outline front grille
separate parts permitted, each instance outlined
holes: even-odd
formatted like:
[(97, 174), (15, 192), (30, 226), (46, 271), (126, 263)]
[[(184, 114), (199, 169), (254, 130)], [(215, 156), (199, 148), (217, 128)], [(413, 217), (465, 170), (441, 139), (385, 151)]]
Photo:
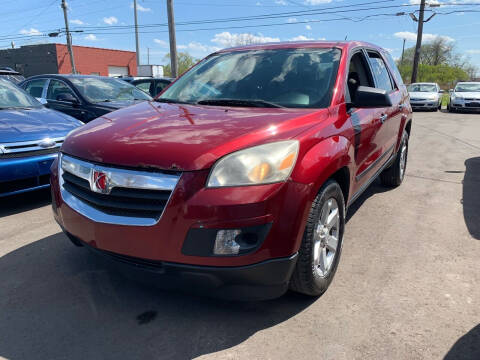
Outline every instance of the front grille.
[(41, 150), (36, 150), (24, 152), (9, 153), (1, 154), (0, 152), (0, 159), (22, 158), (25, 157), (38, 156), (57, 153), (59, 152), (59, 148), (58, 147), (56, 148), (47, 149)]
[(44, 175), (22, 179), (13, 180), (13, 181), (0, 182), (0, 196), (13, 192), (18, 191), (29, 189), (49, 184), (50, 175)]
[(480, 100), (479, 102), (465, 103), (465, 106), (468, 107), (479, 108), (480, 106)]
[(62, 176), (64, 182), (62, 187), (70, 193), (98, 210), (108, 214), (113, 215), (154, 218), (158, 219), (162, 213), (172, 192), (168, 190), (157, 190), (137, 189), (117, 187), (113, 188), (109, 194), (103, 194), (91, 191), (89, 182), (84, 179), (67, 172), (64, 172)]
[(0, 159), (22, 158), (25, 157), (37, 156), (49, 154), (58, 153), (59, 150), (65, 138), (55, 138), (53, 139), (47, 138), (38, 140), (10, 143), (6, 143), (0, 144)]

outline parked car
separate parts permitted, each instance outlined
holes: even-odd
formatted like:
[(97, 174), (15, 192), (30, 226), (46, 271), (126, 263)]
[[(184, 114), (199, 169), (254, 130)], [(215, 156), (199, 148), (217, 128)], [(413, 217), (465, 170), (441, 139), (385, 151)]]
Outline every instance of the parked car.
[(60, 147), (68, 133), (83, 123), (67, 115), (46, 108), (40, 103), (10, 81), (0, 78), (0, 197), (47, 187), (50, 185), (50, 167), (58, 152)]
[(0, 78), (2, 79), (6, 79), (14, 83), (14, 84), (18, 84), (25, 79), (20, 73), (8, 67), (0, 67)]
[(410, 95), (410, 101), (411, 107), (415, 110), (421, 109), (435, 111), (441, 109), (442, 99), (442, 95), (444, 91), (440, 89), (439, 85), (436, 83), (413, 83), (408, 86), (408, 90)]
[(450, 99), (449, 103), (447, 107), (450, 112), (463, 111), (476, 111), (480, 110), (480, 82), (459, 82), (451, 92), (450, 90)]
[(74, 117), (84, 122), (88, 122), (98, 117), (117, 109), (131, 105), (142, 101), (151, 100), (150, 96), (139, 90), (135, 87), (121, 80), (106, 77), (86, 75), (37, 75), (29, 78), (20, 84), (21, 87), (48, 107), (65, 113)]
[(169, 85), (174, 81), (174, 78), (145, 78), (143, 79), (138, 79), (131, 81), (131, 84), (154, 97), (160, 93)]
[(254, 45), (218, 51), (200, 62), (165, 90), (156, 100), (113, 112), (90, 123), (70, 134), (64, 143), (59, 161), (52, 166), (53, 202), (54, 217), (73, 243), (118, 260), (133, 273), (151, 274), (162, 284), (187, 284), (188, 289), (204, 289), (209, 295), (239, 299), (263, 299), (281, 296), (288, 288), (315, 297), (326, 291), (336, 271), (342, 248), (346, 210), (378, 176), (386, 187), (399, 186), (404, 179), (412, 117), (407, 90), (391, 56), (379, 47), (363, 42), (317, 42), (313, 41)]

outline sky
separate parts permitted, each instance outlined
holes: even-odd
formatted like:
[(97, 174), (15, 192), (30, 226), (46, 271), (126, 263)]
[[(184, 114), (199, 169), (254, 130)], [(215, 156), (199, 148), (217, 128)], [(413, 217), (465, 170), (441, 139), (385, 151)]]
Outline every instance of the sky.
[[(414, 12), (418, 18), (419, 0), (210, 0), (173, 0), (178, 51), (184, 51), (199, 59), (219, 49), (236, 45), (239, 40), (251, 39), (258, 42), (318, 39), (337, 40), (362, 40), (374, 43), (388, 49), (396, 59), (401, 56), (403, 39), (407, 39), (406, 48), (415, 46), (417, 25), (408, 14)], [(71, 29), (84, 31), (73, 33), (73, 44), (87, 46), (135, 51), (133, 0), (68, 0), (68, 15)], [(45, 35), (65, 27), (60, 0), (1, 0), (2, 8), (0, 27), (0, 49), (10, 47), (13, 40), (16, 47), (30, 44), (50, 42), (65, 43), (65, 37), (62, 33), (56, 38)], [(426, 18), (436, 12), (435, 16), (424, 25), (424, 43), (441, 36), (454, 44), (457, 51), (470, 59), (471, 63), (480, 68), (480, 0), (426, 0), (430, 4), (438, 7), (427, 6)], [(149, 51), (149, 64), (163, 64), (167, 62), (165, 55), (169, 52), (166, 8), (166, 0), (138, 0), (138, 20), (140, 27), (140, 59), (142, 64), (146, 64)]]

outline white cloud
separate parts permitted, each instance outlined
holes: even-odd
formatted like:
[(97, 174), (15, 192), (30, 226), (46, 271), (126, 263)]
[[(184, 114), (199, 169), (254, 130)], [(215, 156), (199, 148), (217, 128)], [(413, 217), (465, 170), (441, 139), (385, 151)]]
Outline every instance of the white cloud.
[(116, 17), (112, 16), (108, 17), (104, 17), (103, 20), (106, 24), (111, 25), (118, 23), (118, 19)]
[(260, 2), (256, 2), (256, 6), (262, 6), (262, 3)]
[(466, 53), (471, 54), (480, 54), (480, 49), (470, 49), (466, 51)]
[(89, 34), (84, 37), (85, 40), (94, 41), (98, 41), (99, 39), (93, 34)]
[[(433, 41), (434, 40), (438, 38), (441, 38), (447, 41), (455, 41), (454, 39), (448, 36), (435, 34), (424, 33), (422, 37), (422, 41), (427, 42)], [(394, 33), (394, 36), (398, 38), (410, 40), (408, 41), (416, 41), (417, 37), (417, 34), (413, 32), (404, 31), (402, 32), (398, 32)]]
[(71, 24), (80, 25), (84, 25), (84, 22), (78, 19), (73, 19), (69, 21)]
[(275, 0), (275, 4), (285, 6), (287, 5), (287, 2), (284, 0)]
[(295, 23), (299, 20), (297, 18), (293, 17), (287, 19), (287, 23)]
[(38, 29), (32, 28), (28, 29), (24, 29), (20, 30), (20, 34), (29, 35), (41, 35), (41, 33)]
[(180, 50), (184, 50), (195, 56), (199, 56), (202, 57), (207, 55), (213, 52), (217, 51), (221, 49), (220, 47), (207, 45), (197, 42), (194, 41), (187, 44), (183, 44), (176, 46)]
[(162, 47), (167, 47), (168, 45), (169, 44), (165, 41), (160, 39), (154, 39), (154, 42), (158, 44)]
[(261, 34), (256, 35), (248, 33), (237, 33), (224, 32), (216, 34), (211, 41), (222, 47), (235, 46), (253, 44), (258, 43), (277, 42), (281, 40), (278, 38), (268, 37)]
[[(148, 12), (152, 11), (151, 8), (144, 7), (137, 3), (137, 10), (141, 12)], [(130, 5), (131, 9), (132, 7), (133, 9), (134, 5), (132, 2)]]
[(303, 35), (299, 35), (295, 37), (294, 37), (288, 40), (293, 41), (304, 41), (315, 40), (314, 38), (310, 38)]
[(328, 3), (329, 3), (333, 0), (305, 0), (305, 2), (304, 3), (308, 5), (318, 5)]
[(307, 30), (312, 30), (312, 27), (311, 26), (307, 24), (305, 27)]

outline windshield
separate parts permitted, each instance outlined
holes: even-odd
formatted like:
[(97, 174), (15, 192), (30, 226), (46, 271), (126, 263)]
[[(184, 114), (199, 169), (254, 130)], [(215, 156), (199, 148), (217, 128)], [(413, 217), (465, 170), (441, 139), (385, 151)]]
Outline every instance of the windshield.
[(437, 86), (433, 84), (412, 84), (408, 86), (408, 91), (411, 92), (438, 92)]
[(213, 55), (204, 60), (171, 85), (158, 99), (162, 101), (189, 103), (196, 103), (200, 101), (208, 105), (228, 105), (230, 100), (231, 106), (253, 106), (268, 107), (277, 106), (297, 108), (323, 108), (329, 106), (336, 77), (341, 50), (332, 48), (319, 48), (315, 49), (283, 49), (238, 51)]
[(90, 77), (78, 78), (73, 77), (69, 79), (76, 87), (81, 94), (89, 101), (94, 103), (98, 102), (111, 101), (140, 100), (151, 100), (152, 98), (148, 95), (134, 86), (124, 81), (111, 78)]
[(480, 92), (480, 83), (465, 83), (461, 84), (457, 84), (454, 91), (457, 92)]
[(4, 109), (21, 108), (27, 108), (40, 107), (43, 105), (17, 86), (11, 82), (0, 78), (0, 110)]

